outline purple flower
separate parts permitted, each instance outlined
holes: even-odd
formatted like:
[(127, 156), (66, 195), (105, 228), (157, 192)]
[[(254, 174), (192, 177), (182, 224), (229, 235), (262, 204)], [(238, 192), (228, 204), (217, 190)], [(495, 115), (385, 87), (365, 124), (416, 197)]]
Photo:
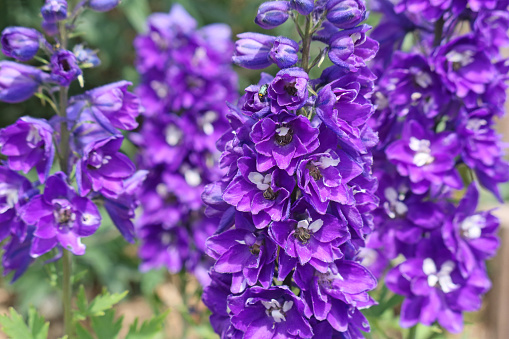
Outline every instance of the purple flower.
[(398, 172), (403, 176), (408, 176), (411, 182), (411, 187), (414, 193), (420, 194), (425, 193), (431, 186), (434, 191), (444, 185), (456, 189), (460, 189), (463, 185), (455, 166), (455, 157), (460, 153), (459, 141), (457, 135), (451, 132), (443, 132), (436, 134), (424, 129), (417, 121), (411, 120), (405, 124), (400, 141), (396, 140), (387, 147), (386, 152), (387, 158), (396, 165)]
[(151, 269), (166, 267), (170, 272), (175, 273), (179, 272), (183, 268), (184, 260), (189, 256), (189, 242), (188, 237), (184, 228), (160, 223), (147, 223), (138, 231), (138, 235), (143, 241), (139, 250), (139, 255), (142, 260), (140, 270), (145, 272)]
[(495, 69), (488, 56), (484, 51), (481, 45), (474, 35), (469, 34), (451, 40), (450, 42), (441, 46), (436, 52), (434, 59), (434, 64), (437, 72), (441, 77), (445, 85), (449, 90), (465, 100), (467, 105), (471, 107), (477, 104), (476, 95), (485, 93), (488, 86), (495, 78)]
[[(269, 288), (272, 282), (276, 256), (277, 246), (264, 231), (260, 231), (253, 233), (254, 229), (253, 225), (247, 225), (249, 227), (232, 229), (211, 237), (207, 241), (207, 254), (216, 260), (214, 266), (214, 270), (219, 273), (231, 273), (232, 277), (231, 292), (237, 294), (245, 290), (246, 286), (255, 286), (258, 282), (265, 288)], [(236, 220), (242, 219), (242, 216), (238, 216)]]
[(481, 262), (494, 256), (499, 245), (499, 240), (496, 234), (499, 226), (499, 220), (489, 212), (475, 212), (479, 198), (479, 193), (475, 184), (471, 184), (467, 190), (464, 197), (461, 201), (455, 212), (453, 217), (445, 223), (443, 230), (443, 238), (445, 244), (458, 260), (458, 266), (463, 276), (466, 277), (475, 269), (482, 266)]
[(319, 272), (309, 265), (303, 266), (298, 266), (295, 272), (295, 280), (299, 287), (303, 289), (302, 296), (310, 306), (317, 320), (327, 320), (334, 329), (340, 332), (346, 332), (350, 323), (362, 324), (362, 330), (369, 331), (369, 325), (367, 325), (367, 321), (359, 310), (359, 308), (366, 308), (375, 304), (374, 300), (367, 293), (375, 288), (377, 283), (372, 274), (364, 267), (358, 263), (347, 260), (338, 260), (330, 264), (325, 272)]
[(488, 51), (491, 56), (498, 56), (500, 48), (506, 47), (509, 43), (509, 36), (506, 34), (509, 29), (509, 13), (505, 10), (498, 10), (496, 11), (481, 11), (474, 22), (474, 29), (476, 34), (480, 39), (482, 44), (487, 47)]
[(58, 34), (59, 32), (58, 22), (49, 22), (45, 20), (44, 19), (41, 23), (41, 26), (45, 33), (50, 36), (54, 36)]
[(4, 251), (2, 258), (3, 274), (4, 276), (14, 271), (13, 277), (11, 282), (15, 282), (19, 277), (21, 277), (35, 259), (32, 257), (30, 252), (33, 239), (33, 227), (30, 227), (26, 237), (21, 238), (17, 236), (12, 236), (10, 240), (3, 249)]
[(472, 272), (468, 279), (461, 278), (456, 263), (445, 256), (438, 260), (431, 257), (409, 259), (391, 270), (386, 277), (386, 284), (393, 291), (406, 297), (402, 304), (400, 325), (404, 328), (411, 327), (419, 322), (430, 327), (436, 321), (447, 330), (453, 333), (460, 333), (463, 327), (462, 311), (477, 311), (481, 305), (480, 295), (486, 292), (491, 285), (485, 272), (481, 269), (477, 269)]
[(298, 57), (297, 53), (299, 49), (298, 45), (294, 40), (284, 37), (274, 37), (258, 33), (244, 33), (237, 35), (240, 39), (235, 42), (235, 52), (232, 60), (236, 64), (242, 67), (250, 69), (260, 69), (268, 67), (275, 62), (279, 68), (287, 68), (292, 66), (298, 62)]
[(277, 114), (273, 114), (266, 117), (256, 123), (253, 127), (250, 135), (255, 145), (255, 149), (258, 153), (257, 156), (257, 171), (264, 172), (275, 166), (286, 171), (289, 175), (293, 175), (299, 161), (303, 156), (312, 152), (319, 147), (318, 136), (319, 132), (317, 128), (312, 127), (308, 119), (302, 116), (297, 116), (284, 112)]
[(436, 21), (448, 11), (451, 11), (453, 15), (458, 15), (465, 7), (467, 1), (461, 0), (438, 0), (434, 1), (424, 0), (400, 0), (396, 3), (395, 10), (398, 13), (405, 12), (403, 11), (409, 12), (415, 15), (421, 15), (425, 20), (430, 21)]
[(1, 130), (0, 131), (0, 138), (1, 152), (8, 157), (8, 165), (11, 169), (27, 173), (35, 166), (40, 180), (44, 182), (48, 175), (52, 165), (55, 152), (53, 141), (53, 129), (45, 120), (28, 117), (24, 117), (19, 119), (16, 123)]
[[(292, 207), (289, 218), (283, 221), (277, 222), (273, 222), (270, 226), (270, 235), (274, 240), (288, 256), (298, 259), (301, 266), (309, 263), (318, 270), (328, 266), (325, 263), (332, 263), (335, 259), (340, 259), (343, 255), (338, 249), (341, 244), (348, 240), (350, 236), (346, 226), (346, 223), (329, 214), (322, 215), (315, 212), (313, 208), (302, 199), (300, 199)], [(280, 271), (279, 279), (284, 279)]]
[(30, 98), (37, 90), (42, 83), (48, 81), (48, 77), (47, 74), (34, 67), (9, 61), (0, 61), (0, 101), (11, 103), (16, 103), (24, 101)]
[(98, 209), (94, 203), (87, 198), (78, 196), (72, 188), (67, 184), (65, 175), (58, 171), (56, 174), (48, 178), (45, 189), (43, 194), (33, 197), (20, 211), (21, 218), (29, 225), (35, 225), (34, 238), (30, 252), (33, 257), (37, 257), (49, 251), (59, 245), (77, 255), (83, 255), (85, 252), (85, 245), (81, 243), (81, 238), (89, 236), (95, 233), (101, 223), (101, 216)]
[(14, 235), (19, 238), (20, 242), (24, 240), (27, 234), (27, 229), (26, 225), (19, 217), (19, 210), (31, 196), (38, 193), (38, 190), (33, 188), (31, 183), (23, 176), (5, 167), (0, 166), (0, 241), (2, 241), (10, 235)]
[(326, 16), (328, 21), (335, 25), (337, 27), (341, 29), (348, 29), (352, 28), (356, 26), (365, 19), (366, 14), (366, 10), (365, 5), (363, 0), (332, 0), (327, 2), (326, 6), (327, 14)]
[(343, 30), (333, 35), (329, 40), (330, 48), (328, 54), (331, 61), (337, 66), (348, 69), (351, 72), (355, 72), (361, 67), (366, 67), (366, 62), (372, 60), (375, 56), (378, 50), (379, 44), (374, 40), (370, 38), (365, 34), (372, 27), (364, 24), (354, 28)]
[(91, 67), (95, 67), (100, 66), (101, 62), (97, 55), (97, 52), (91, 49), (87, 48), (85, 48), (83, 44), (78, 44), (73, 47), (73, 53), (76, 57), (77, 61), (82, 65)]
[(75, 55), (71, 52), (67, 50), (59, 50), (53, 54), (51, 58), (51, 79), (56, 82), (62, 86), (69, 86), (74, 80), (78, 78), (82, 73), (81, 69), (78, 67), (77, 62)]
[(41, 13), (45, 21), (52, 23), (63, 20), (67, 18), (67, 0), (46, 0), (44, 4), (41, 9)]
[(271, 29), (276, 27), (282, 24), (287, 21), (289, 17), (290, 7), (290, 3), (286, 1), (268, 1), (261, 4), (258, 11), (255, 21), (256, 24), (265, 29)]
[(278, 169), (272, 171), (259, 173), (256, 168), (256, 162), (253, 156), (244, 156), (238, 159), (238, 166), (239, 170), (237, 175), (229, 184), (225, 190), (223, 196), (224, 201), (233, 206), (240, 212), (249, 212), (253, 214), (253, 221), (258, 228), (266, 227), (270, 221), (279, 221), (285, 216), (288, 209), (289, 200), (295, 186), (295, 180), (283, 171)]
[(111, 10), (117, 6), (120, 2), (120, 0), (89, 0), (87, 5), (92, 9), (99, 12), (105, 12)]
[(302, 15), (308, 15), (313, 11), (314, 7), (314, 0), (290, 0), (290, 4), (291, 8), (297, 11)]
[(225, 338), (224, 333), (225, 335), (230, 326), (230, 320), (227, 308), (227, 299), (230, 294), (231, 279), (231, 275), (225, 274), (219, 274), (212, 269), (209, 273), (212, 282), (204, 288), (202, 299), (204, 303), (212, 312), (210, 316), (210, 323), (215, 332), (221, 335), (221, 339)]
[(256, 286), (248, 289), (243, 294), (236, 296), (230, 296), (228, 299), (228, 306), (231, 311), (231, 322), (233, 327), (242, 332), (244, 338), (313, 338), (313, 331), (307, 319), (308, 310), (307, 305), (286, 286), (277, 286), (266, 289)]
[(135, 170), (135, 166), (127, 156), (119, 152), (123, 138), (118, 136), (112, 136), (87, 144), (82, 151), (82, 158), (78, 163), (76, 169), (76, 177), (80, 194), (83, 196), (87, 195), (90, 191), (99, 192), (109, 198), (116, 198), (124, 191), (124, 180), (132, 176)]
[(250, 116), (262, 117), (266, 115), (270, 112), (270, 98), (268, 98), (268, 85), (273, 81), (273, 76), (262, 72), (260, 80), (258, 84), (249, 86), (245, 90), (245, 94), (240, 100), (239, 105), (243, 114)]
[(141, 109), (139, 100), (137, 96), (127, 91), (128, 86), (133, 84), (125, 80), (96, 88), (86, 92), (85, 94), (92, 107), (92, 111), (99, 121), (106, 119), (110, 122), (112, 126), (119, 129), (128, 130), (135, 129), (138, 125), (136, 118), (139, 114)]
[(307, 100), (309, 95), (307, 87), (309, 78), (308, 74), (303, 69), (295, 67), (296, 68), (289, 68), (281, 70), (276, 74), (276, 76), (268, 88), (268, 95), (272, 100), (272, 113), (278, 113), (281, 109), (296, 110), (304, 106)]
[(326, 152), (314, 154), (303, 159), (300, 163), (297, 170), (297, 183), (307, 201), (315, 208), (318, 213), (325, 214), (329, 205), (329, 201), (334, 201), (343, 204), (354, 204), (354, 199), (352, 189), (347, 186), (347, 183), (359, 175), (363, 172), (362, 167), (351, 159), (346, 153), (340, 150), (330, 150)]
[(1, 38), (2, 51), (6, 56), (14, 58), (21, 61), (27, 61), (33, 58), (37, 54), (42, 36), (37, 30), (24, 27), (7, 27), (2, 31)]

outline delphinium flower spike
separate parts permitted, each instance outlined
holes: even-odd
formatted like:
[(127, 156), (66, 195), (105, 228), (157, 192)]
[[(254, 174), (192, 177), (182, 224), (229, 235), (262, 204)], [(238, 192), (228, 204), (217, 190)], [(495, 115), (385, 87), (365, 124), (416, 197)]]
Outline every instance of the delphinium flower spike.
[[(364, 1), (347, 1), (344, 7), (340, 1), (301, 1), (267, 1), (260, 6), (255, 22), (264, 28), (272, 28), (293, 19), (303, 40), (295, 41), (287, 37), (277, 37), (256, 33), (242, 33), (237, 40), (233, 61), (246, 68), (259, 69), (275, 64), (281, 69), (273, 76), (262, 72), (259, 83), (248, 87), (237, 105), (230, 105), (230, 128), (216, 143), (222, 152), (219, 164), (224, 173), (222, 179), (206, 186), (203, 198), (208, 205), (206, 213), (217, 218), (215, 234), (207, 240), (207, 253), (216, 261), (210, 272), (212, 283), (204, 290), (203, 301), (212, 310), (211, 325), (222, 338), (362, 338), (362, 331), (369, 331), (369, 323), (359, 310), (376, 304), (368, 293), (376, 287), (376, 278), (360, 263), (358, 255), (373, 227), (371, 211), (379, 204), (375, 192), (378, 184), (371, 171), (372, 162), (371, 149), (378, 139), (366, 122), (375, 110), (370, 98), (375, 77), (366, 65), (376, 54), (379, 45), (366, 34), (370, 27), (360, 23), (367, 17)], [(328, 53), (333, 65), (322, 72), (320, 78), (312, 78), (310, 73)], [(322, 51), (314, 55), (314, 41), (322, 44)]]
[[(384, 37), (381, 48), (386, 53), (376, 57), (373, 67), (379, 76), (374, 96), (377, 109), (369, 124), (379, 133), (380, 141), (374, 152), (375, 173), (380, 183), (378, 193), (381, 203), (375, 214), (375, 229), (368, 239), (368, 248), (364, 253), (366, 261), (375, 264), (378, 275), (382, 277), (388, 262), (398, 256), (404, 260), (385, 274), (385, 283), (391, 291), (406, 296), (401, 309), (401, 325), (408, 328), (419, 323), (430, 326), (436, 322), (448, 331), (456, 333), (463, 330), (463, 312), (475, 311), (481, 307), (481, 297), (491, 286), (484, 262), (495, 254), (499, 242), (497, 237), (498, 221), (490, 211), (478, 211), (479, 191), (483, 187), (501, 200), (498, 184), (509, 181), (509, 165), (503, 158), (503, 144), (494, 129), (494, 120), (504, 114), (506, 82), (509, 69), (500, 49), (508, 44), (509, 17), (507, 11), (508, 1), (394, 1), (378, 0), (375, 8), (384, 13), (380, 26), (373, 31), (373, 36)], [(409, 35), (414, 36), (414, 46), (403, 51), (401, 41)], [(453, 203), (457, 190), (465, 189), (460, 202)]]

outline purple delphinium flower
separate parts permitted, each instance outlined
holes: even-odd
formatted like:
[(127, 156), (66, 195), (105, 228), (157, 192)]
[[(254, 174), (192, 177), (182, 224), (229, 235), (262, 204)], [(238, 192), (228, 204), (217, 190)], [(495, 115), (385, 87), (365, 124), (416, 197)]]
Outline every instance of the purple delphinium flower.
[(314, 0), (290, 0), (290, 4), (291, 8), (297, 11), (302, 15), (308, 15), (313, 11), (314, 5)]
[(462, 311), (476, 311), (480, 306), (481, 302), (480, 295), (486, 292), (491, 286), (485, 272), (481, 269), (474, 270), (467, 279), (462, 278), (457, 267), (457, 263), (452, 260), (447, 260), (447, 256), (437, 259), (432, 257), (408, 259), (390, 271), (387, 276), (386, 283), (391, 290), (406, 297), (402, 305), (400, 323), (402, 327), (410, 327), (420, 322), (428, 326), (432, 325), (436, 321), (447, 330), (454, 333), (460, 333), (463, 327)]
[(33, 58), (38, 53), (40, 41), (42, 37), (41, 33), (34, 29), (23, 27), (6, 27), (1, 34), (1, 40), (2, 51), (6, 56), (14, 58), (21, 61), (27, 61)]
[(267, 94), (268, 94), (268, 85), (272, 82), (273, 78), (272, 76), (266, 73), (262, 73), (259, 83), (256, 85), (251, 85), (246, 88), (244, 96), (240, 99), (241, 105), (240, 104), (242, 113), (248, 116), (262, 117), (266, 115), (270, 112), (270, 99)]
[(53, 129), (45, 120), (28, 117), (24, 117), (19, 119), (16, 123), (1, 130), (0, 131), (0, 140), (1, 152), (8, 157), (7, 161), (9, 168), (27, 173), (35, 166), (40, 180), (43, 182), (49, 174), (54, 159), (55, 151), (53, 140)]
[(87, 6), (96, 11), (103, 12), (105, 12), (111, 10), (117, 6), (120, 2), (120, 0), (90, 0), (87, 2)]
[(496, 73), (494, 67), (479, 41), (473, 34), (468, 34), (454, 39), (440, 47), (436, 52), (434, 59), (434, 65), (443, 82), (448, 89), (459, 97), (464, 99), (466, 104), (470, 107), (476, 105), (476, 95), (482, 94), (486, 91), (488, 86), (494, 79)]
[(260, 5), (255, 21), (256, 24), (265, 29), (271, 29), (276, 27), (282, 24), (288, 20), (289, 16), (290, 7), (290, 3), (286, 1), (266, 1)]
[(85, 197), (80, 197), (66, 182), (66, 177), (62, 172), (58, 172), (47, 179), (44, 193), (31, 198), (29, 202), (21, 208), (20, 214), (23, 221), (30, 225), (35, 225), (34, 238), (31, 248), (30, 253), (33, 257), (37, 257), (49, 251), (59, 245), (77, 255), (83, 255), (85, 252), (85, 245), (81, 243), (81, 238), (90, 236), (95, 233), (101, 222), (101, 216), (97, 207), (92, 201)]
[(91, 191), (100, 192), (107, 197), (112, 198), (116, 198), (124, 190), (124, 180), (130, 177), (135, 172), (135, 166), (127, 156), (119, 152), (123, 138), (118, 136), (112, 136), (107, 138), (90, 143), (84, 147), (82, 157), (78, 163), (76, 169), (76, 177), (80, 194), (84, 196)]
[(127, 88), (133, 84), (125, 80), (96, 88), (86, 92), (85, 95), (92, 107), (92, 110), (98, 120), (102, 120), (102, 115), (116, 128), (126, 130), (130, 130), (135, 129), (138, 125), (136, 118), (139, 114), (141, 109), (139, 99), (137, 96), (127, 91)]
[[(295, 272), (295, 280), (298, 286), (303, 289), (302, 296), (310, 306), (317, 320), (327, 320), (334, 329), (340, 332), (344, 332), (347, 330), (349, 323), (361, 323), (363, 331), (370, 331), (366, 319), (359, 310), (374, 305), (375, 301), (366, 293), (376, 287), (376, 280), (370, 272), (360, 264), (349, 260), (339, 260), (330, 264), (325, 272), (319, 272), (309, 265), (302, 266), (298, 266)], [(354, 309), (350, 309), (353, 305)]]
[(248, 338), (313, 338), (313, 331), (305, 315), (308, 312), (305, 303), (298, 297), (287, 286), (277, 286), (266, 289), (256, 286), (248, 289), (240, 295), (236, 296), (230, 296), (228, 299), (228, 306), (231, 311), (231, 320), (232, 326), (243, 333), (243, 337)]
[(270, 115), (257, 122), (253, 127), (250, 135), (255, 145), (255, 149), (258, 153), (257, 158), (257, 171), (264, 172), (275, 166), (286, 171), (289, 175), (293, 175), (296, 169), (298, 163), (302, 156), (311, 153), (319, 147), (318, 136), (319, 132), (317, 128), (312, 127), (308, 119), (302, 116), (297, 116), (282, 111), (278, 114)]
[(352, 189), (347, 185), (349, 181), (361, 174), (363, 171), (360, 165), (354, 162), (347, 154), (340, 150), (329, 150), (328, 152), (318, 153), (312, 155), (304, 158), (300, 163), (297, 170), (297, 183), (304, 196), (319, 214), (326, 214), (330, 200), (343, 204), (354, 204), (354, 199)]
[(284, 69), (278, 72), (268, 88), (268, 95), (272, 100), (272, 113), (278, 113), (281, 109), (296, 110), (304, 106), (309, 95), (307, 87), (309, 78), (308, 74), (302, 68), (287, 68), (289, 69)]
[(11, 103), (16, 103), (24, 101), (28, 99), (36, 92), (40, 85), (49, 80), (49, 75), (34, 67), (9, 61), (0, 61), (0, 101)]
[(483, 261), (494, 256), (499, 244), (499, 240), (496, 235), (499, 225), (499, 220), (488, 211), (475, 213), (479, 198), (479, 193), (475, 184), (471, 184), (467, 190), (465, 196), (460, 202), (452, 218), (445, 223), (443, 230), (444, 243), (452, 253), (454, 253), (458, 261), (458, 268), (464, 277), (468, 277), (472, 271), (479, 267)]
[(67, 18), (67, 0), (46, 0), (44, 5), (42, 6), (41, 11), (44, 20), (51, 23), (63, 20)]
[(231, 229), (220, 234), (210, 237), (207, 241), (207, 254), (216, 260), (214, 266), (214, 270), (219, 273), (232, 273), (231, 293), (241, 293), (248, 286), (253, 286), (259, 283), (266, 288), (270, 287), (273, 277), (277, 246), (264, 231), (253, 232), (254, 226), (246, 228), (241, 228)]
[(51, 73), (51, 79), (56, 82), (62, 86), (68, 86), (82, 74), (82, 70), (78, 67), (77, 62), (75, 55), (71, 52), (66, 50), (59, 50), (53, 54), (50, 61)]
[(455, 189), (462, 189), (462, 183), (458, 173), (455, 167), (455, 157), (460, 153), (459, 142), (457, 135), (451, 132), (443, 132), (438, 134), (434, 134), (426, 130), (416, 120), (411, 120), (404, 125), (401, 139), (395, 141), (387, 147), (386, 153), (389, 160), (395, 164), (399, 173), (403, 176), (408, 176), (410, 180), (412, 190), (416, 193), (421, 194), (426, 192), (430, 187), (434, 190), (439, 189), (441, 185), (445, 185)]
[(87, 48), (82, 44), (78, 44), (73, 47), (73, 52), (76, 57), (77, 60), (81, 65), (85, 65), (91, 67), (96, 67), (100, 65), (102, 63), (97, 55), (97, 51)]
[(253, 220), (258, 228), (266, 227), (270, 221), (279, 221), (285, 216), (288, 209), (289, 198), (295, 186), (295, 180), (284, 171), (277, 169), (270, 171), (261, 173), (257, 171), (256, 164), (256, 160), (251, 156), (245, 156), (238, 159), (238, 174), (231, 182), (225, 190), (223, 196), (224, 201), (233, 206), (239, 211), (244, 212), (249, 212), (253, 214)]
[(352, 28), (356, 26), (365, 19), (366, 11), (365, 5), (363, 0), (333, 0), (327, 2), (326, 7), (327, 13), (326, 17), (328, 21), (335, 25), (337, 27), (343, 29), (347, 29)]
[(379, 43), (367, 36), (366, 32), (372, 28), (368, 25), (364, 24), (350, 29), (346, 29), (339, 32), (330, 37), (329, 42), (330, 48), (328, 54), (331, 61), (336, 65), (343, 68), (347, 68), (349, 71), (353, 72), (357, 71), (360, 67), (365, 67), (367, 62), (374, 58), (378, 49)]
[[(322, 215), (315, 212), (312, 206), (307, 203), (302, 198), (292, 207), (289, 218), (283, 221), (270, 223), (270, 232), (271, 236), (274, 240), (288, 256), (297, 259), (301, 266), (309, 263), (318, 270), (325, 266), (323, 263), (330, 263), (342, 257), (342, 253), (338, 249), (341, 244), (348, 240), (350, 236), (345, 223), (332, 215), (328, 214)], [(285, 278), (280, 275), (280, 279)]]
[(421, 0), (399, 0), (396, 4), (395, 8), (396, 12), (400, 13), (405, 11), (416, 15), (420, 15), (426, 20), (431, 21), (435, 21), (444, 16), (447, 11), (451, 11), (453, 15), (458, 15), (465, 7), (467, 1), (461, 0), (439, 0), (435, 1)]

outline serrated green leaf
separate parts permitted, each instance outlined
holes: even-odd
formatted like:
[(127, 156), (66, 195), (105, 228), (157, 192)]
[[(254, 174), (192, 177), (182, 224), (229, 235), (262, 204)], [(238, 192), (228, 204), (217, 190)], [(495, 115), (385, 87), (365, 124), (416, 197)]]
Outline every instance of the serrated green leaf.
[(14, 339), (28, 339), (32, 338), (32, 334), (21, 315), (18, 314), (15, 309), (11, 307), (9, 310), (11, 316), (5, 315), (0, 316), (0, 323), (2, 330), (9, 338)]
[(77, 339), (95, 339), (89, 331), (85, 329), (82, 325), (78, 323), (76, 326), (76, 329)]
[(115, 321), (115, 311), (111, 309), (105, 311), (104, 316), (98, 317), (92, 317), (92, 326), (98, 339), (115, 339), (117, 338), (122, 326), (123, 317), (121, 317)]
[(18, 314), (16, 310), (12, 306), (9, 310), (9, 314), (0, 316), (0, 324), (4, 333), (11, 339), (47, 339), (49, 326), (49, 322), (45, 322), (44, 318), (37, 314), (34, 308), (30, 308), (29, 313), (28, 326), (25, 322), (22, 316)]
[(75, 311), (74, 316), (75, 320), (82, 321), (80, 320), (85, 320), (87, 316), (88, 306), (88, 302), (86, 297), (85, 290), (83, 285), (81, 285), (78, 292), (77, 297), (77, 305), (78, 309), (79, 310)]
[(111, 294), (107, 291), (103, 291), (103, 293), (95, 298), (90, 304), (87, 311), (87, 316), (100, 316), (104, 315), (104, 311), (106, 311), (119, 302), (126, 296), (128, 292), (126, 291), (122, 293), (115, 293)]
[(49, 327), (49, 322), (45, 321), (44, 317), (38, 314), (34, 307), (30, 307), (28, 314), (28, 325), (32, 333), (33, 339), (46, 339), (48, 335)]
[(138, 319), (136, 319), (134, 323), (130, 326), (129, 331), (125, 339), (152, 339), (159, 334), (162, 330), (164, 322), (169, 312), (167, 311), (157, 316), (145, 321), (141, 325), (138, 329)]

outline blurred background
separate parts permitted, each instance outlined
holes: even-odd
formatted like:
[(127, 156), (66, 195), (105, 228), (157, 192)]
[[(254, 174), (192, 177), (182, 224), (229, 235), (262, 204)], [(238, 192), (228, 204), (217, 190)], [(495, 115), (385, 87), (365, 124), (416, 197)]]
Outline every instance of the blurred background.
[[(75, 257), (74, 273), (78, 275), (81, 283), (88, 287), (87, 291), (91, 296), (99, 293), (103, 285), (112, 292), (129, 291), (128, 298), (118, 306), (118, 312), (125, 316), (124, 323), (126, 327), (137, 317), (145, 319), (156, 313), (170, 309), (164, 338), (217, 338), (208, 324), (208, 312), (200, 300), (199, 285), (193, 277), (184, 274), (172, 275), (163, 270), (141, 274), (138, 270), (137, 246), (126, 243), (106, 217), (97, 235), (87, 239), (87, 254), (82, 257)], [(138, 84), (138, 76), (134, 66), (135, 54), (132, 42), (136, 34), (144, 31), (146, 17), (153, 12), (168, 12), (173, 3), (180, 3), (198, 22), (200, 26), (217, 22), (226, 23), (231, 26), (234, 35), (247, 31), (266, 32), (254, 24), (254, 18), (258, 7), (263, 0), (123, 0), (119, 7), (107, 13), (86, 12), (78, 22), (78, 39), (97, 51), (102, 63), (98, 68), (85, 70), (85, 90), (123, 79)], [(489, 263), (494, 287), (487, 297), (482, 312), (467, 315), (468, 322), (464, 333), (458, 336), (446, 336), (436, 332), (433, 337), (472, 338), (506, 338), (509, 331), (509, 270), (504, 266), (509, 260), (509, 207), (501, 206), (496, 213), (502, 220), (501, 236), (505, 245), (501, 247), (498, 257)], [(62, 330), (62, 325), (59, 321), (62, 312), (60, 298), (57, 286), (59, 265), (44, 265), (40, 261), (34, 265), (15, 284), (11, 284), (9, 275), (0, 281), (0, 313), (6, 312), (8, 307), (13, 306), (20, 312), (24, 312), (33, 304), (51, 323), (50, 338), (56, 338)], [(8, 26), (24, 26), (39, 29), (41, 20), (39, 11), (44, 0), (0, 0), (0, 30)], [(0, 103), (0, 128), (11, 124), (24, 115), (48, 117), (52, 114), (51, 107), (43, 107), (38, 99), (33, 98), (23, 103), (17, 104)], [(259, 72), (236, 68), (239, 75), (239, 90), (257, 81)], [(294, 28), (289, 22), (273, 31), (279, 35), (290, 35)], [(401, 333), (395, 330), (385, 335), (374, 333), (373, 338), (401, 338)], [(500, 122), (500, 130), (509, 142), (509, 119)], [(497, 202), (486, 193), (483, 203), (487, 208), (497, 206)], [(397, 329), (397, 323), (381, 319), (380, 324), (387, 328)], [(130, 157), (134, 155), (135, 148), (127, 143), (123, 149)], [(81, 93), (81, 89), (74, 83), (70, 93)], [(369, 24), (376, 25), (377, 17), (372, 14)], [(509, 198), (509, 185), (502, 189)], [(424, 329), (419, 332), (426, 337), (428, 332)], [(269, 73), (274, 73), (275, 69), (267, 69)]]

